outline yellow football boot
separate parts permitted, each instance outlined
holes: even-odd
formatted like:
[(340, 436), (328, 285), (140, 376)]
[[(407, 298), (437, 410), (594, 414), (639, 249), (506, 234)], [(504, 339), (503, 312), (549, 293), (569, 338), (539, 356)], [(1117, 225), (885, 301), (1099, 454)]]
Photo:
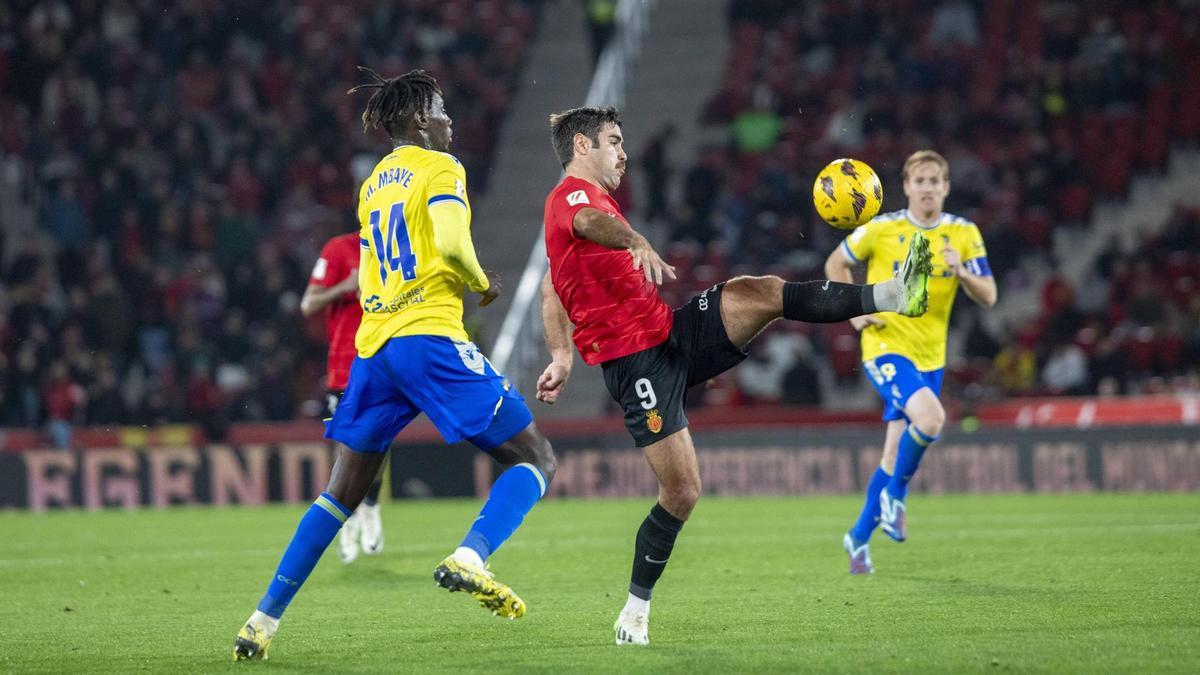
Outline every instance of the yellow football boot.
[(264, 660), (268, 658), (267, 651), (273, 637), (274, 632), (273, 627), (254, 622), (253, 617), (240, 630), (235, 641), (233, 656), (233, 661), (250, 660)]
[(434, 570), (434, 580), (440, 586), (452, 592), (464, 591), (470, 593), (479, 603), (483, 607), (496, 615), (513, 619), (521, 618), (526, 612), (526, 604), (509, 586), (495, 580), (491, 572), (480, 566), (447, 557)]

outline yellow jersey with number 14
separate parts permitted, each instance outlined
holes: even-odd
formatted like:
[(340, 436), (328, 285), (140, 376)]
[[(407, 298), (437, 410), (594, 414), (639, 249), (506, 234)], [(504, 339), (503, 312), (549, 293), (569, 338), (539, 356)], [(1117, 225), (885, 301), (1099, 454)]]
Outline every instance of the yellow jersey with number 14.
[(401, 146), (381, 160), (361, 187), (358, 210), (361, 256), (359, 279), (363, 317), (355, 340), (359, 357), (370, 357), (392, 338), (413, 335), (436, 335), (466, 341), (468, 337), (462, 322), (464, 281), (443, 259), (437, 248), (430, 206), (447, 201), (466, 210), (469, 224), (470, 212), (464, 167), (451, 155), (414, 146)]
[(906, 256), (911, 236), (924, 236), (929, 240), (933, 261), (933, 272), (928, 285), (929, 300), (927, 313), (917, 318), (891, 313), (880, 315), (885, 326), (871, 325), (862, 331), (861, 344), (863, 362), (885, 354), (895, 354), (909, 358), (920, 371), (933, 371), (945, 367), (947, 334), (952, 307), (959, 284), (958, 279), (946, 265), (944, 251), (947, 247), (957, 250), (967, 270), (979, 275), (991, 275), (982, 237), (976, 225), (971, 221), (945, 213), (930, 227), (917, 226), (906, 209), (879, 216), (853, 231), (843, 242), (843, 250), (853, 262), (867, 264), (867, 283), (878, 283), (892, 278)]

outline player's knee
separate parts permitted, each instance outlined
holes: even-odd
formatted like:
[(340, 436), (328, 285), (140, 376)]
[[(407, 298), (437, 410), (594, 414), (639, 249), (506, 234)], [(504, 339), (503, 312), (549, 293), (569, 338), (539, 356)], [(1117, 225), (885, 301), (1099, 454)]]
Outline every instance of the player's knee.
[(519, 461), (526, 462), (535, 466), (545, 479), (548, 485), (553, 478), (557, 468), (557, 460), (550, 442), (545, 436), (538, 432), (527, 438), (520, 445), (518, 451)]
[(773, 306), (780, 303), (782, 291), (785, 282), (782, 278), (772, 275), (764, 276), (739, 276), (727, 283), (726, 290), (733, 288), (735, 292), (757, 305), (768, 306)]
[(935, 437), (940, 435), (945, 423), (946, 414), (944, 408), (940, 405), (936, 405), (928, 407), (913, 417), (910, 421), (920, 431), (927, 436)]
[(701, 494), (701, 484), (697, 481), (688, 481), (688, 482), (666, 488), (662, 491), (662, 499), (664, 508), (673, 515), (681, 520), (687, 520), (698, 501)]
[(536, 453), (536, 458), (535, 465), (545, 478), (547, 485), (549, 485), (553, 479), (557, 468), (557, 460), (552, 447), (548, 440), (544, 438), (542, 438)]
[(749, 277), (754, 283), (754, 286), (758, 293), (765, 297), (774, 297), (781, 293), (785, 282), (781, 277), (774, 275), (763, 275), (765, 276)]

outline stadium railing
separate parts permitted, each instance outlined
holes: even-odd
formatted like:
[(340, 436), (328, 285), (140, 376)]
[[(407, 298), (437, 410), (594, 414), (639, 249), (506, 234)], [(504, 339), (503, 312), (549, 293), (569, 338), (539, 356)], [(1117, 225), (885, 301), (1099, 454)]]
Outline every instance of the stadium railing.
[[(526, 390), (541, 351), (541, 319), (539, 299), (540, 283), (548, 268), (543, 234), (539, 234), (536, 238), (518, 284), (513, 301), (501, 325), (501, 329), (491, 350), (492, 360), (498, 372), (505, 373), (519, 390)], [(656, 4), (655, 0), (620, 0), (617, 10), (615, 34), (601, 55), (591, 80), (584, 104), (588, 106), (609, 105), (620, 106), (623, 101), (631, 68), (640, 51), (642, 39), (649, 24), (649, 14)]]

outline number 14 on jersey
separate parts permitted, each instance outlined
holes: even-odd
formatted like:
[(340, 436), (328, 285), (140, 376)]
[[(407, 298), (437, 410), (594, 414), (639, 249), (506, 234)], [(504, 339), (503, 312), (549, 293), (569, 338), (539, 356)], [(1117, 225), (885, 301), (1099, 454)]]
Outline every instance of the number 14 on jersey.
[(389, 273), (401, 272), (403, 280), (408, 281), (414, 280), (417, 275), (417, 259), (412, 250), (407, 224), (404, 214), (404, 202), (396, 202), (390, 207), (386, 231), (381, 231), (381, 210), (375, 210), (370, 213), (370, 222), (375, 251), (380, 264), (380, 274), (382, 283), (386, 284)]

